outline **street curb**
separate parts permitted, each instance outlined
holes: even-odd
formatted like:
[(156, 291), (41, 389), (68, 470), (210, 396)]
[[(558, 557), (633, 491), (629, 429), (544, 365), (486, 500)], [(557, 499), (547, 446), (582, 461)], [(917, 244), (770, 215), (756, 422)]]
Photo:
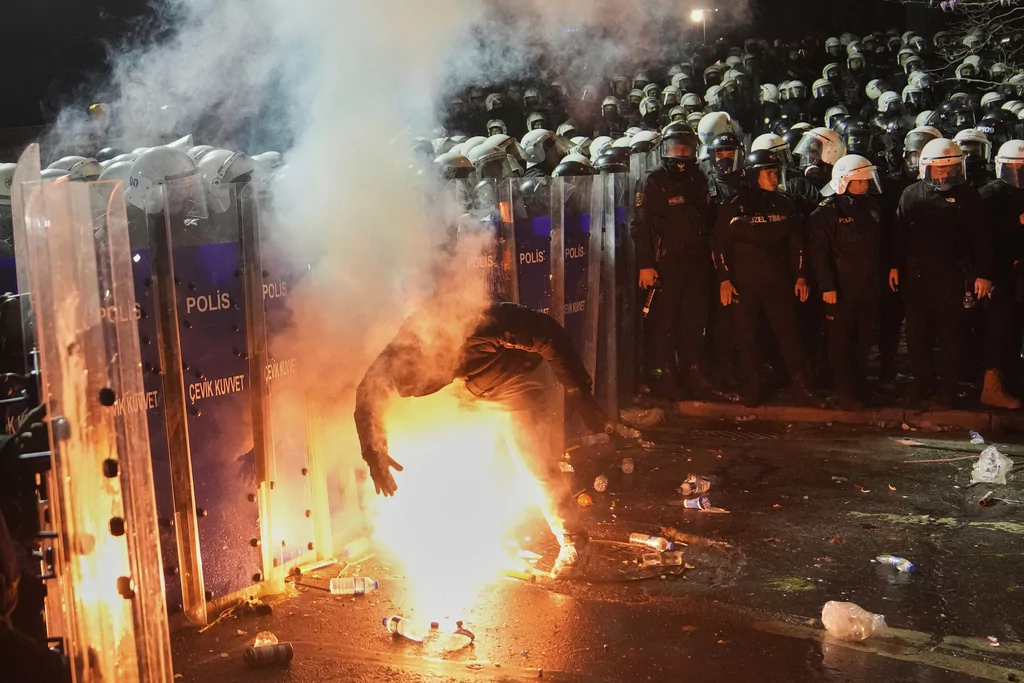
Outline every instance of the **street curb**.
[(672, 404), (676, 413), (688, 417), (736, 419), (741, 418), (779, 422), (828, 423), (890, 427), (899, 427), (903, 424), (923, 430), (939, 431), (943, 428), (972, 429), (982, 431), (1024, 431), (1024, 413), (1007, 411), (996, 413), (960, 410), (928, 411), (906, 409), (897, 407), (851, 411), (813, 407), (791, 406), (761, 406), (757, 408), (747, 408), (739, 404), (690, 401), (683, 401)]

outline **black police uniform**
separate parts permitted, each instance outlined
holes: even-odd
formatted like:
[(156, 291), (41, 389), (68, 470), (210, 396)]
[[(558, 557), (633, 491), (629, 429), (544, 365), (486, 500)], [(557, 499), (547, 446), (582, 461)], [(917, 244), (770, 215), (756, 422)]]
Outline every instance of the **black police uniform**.
[[(693, 375), (690, 379), (698, 382), (701, 340), (707, 323), (712, 263), (710, 247), (711, 213), (707, 182), (695, 163), (686, 164), (682, 169), (672, 169), (662, 162), (639, 181), (635, 198), (635, 213), (632, 228), (638, 269), (656, 268), (658, 275), (658, 292), (653, 301), (646, 332), (648, 369), (655, 378), (669, 378), (677, 371), (676, 356), (678, 352), (679, 365)], [(665, 391), (671, 392), (674, 388), (670, 379), (666, 379)]]
[(829, 328), (829, 362), (840, 399), (849, 399), (861, 391), (867, 375), (867, 363), (877, 326), (881, 280), (879, 258), (883, 216), (879, 203), (871, 196), (834, 195), (826, 198), (810, 216), (810, 236), (808, 255), (822, 293), (837, 292), (837, 304), (825, 304), (825, 315)]
[(972, 291), (975, 278), (991, 279), (993, 275), (993, 251), (992, 232), (979, 191), (965, 182), (942, 193), (924, 181), (918, 181), (908, 187), (901, 197), (895, 217), (892, 267), (898, 270), (906, 307), (908, 349), (918, 392), (923, 395), (930, 380), (932, 344), (928, 326), (934, 321), (939, 343), (941, 360), (942, 401), (948, 405), (954, 401), (959, 376), (959, 364), (966, 319), (963, 303), (966, 291)]
[(802, 220), (792, 200), (781, 193), (765, 191), (759, 188), (744, 188), (717, 212), (714, 241), (716, 270), (719, 282), (730, 281), (739, 294), (736, 309), (737, 342), (740, 347), (747, 385), (745, 400), (757, 401), (760, 391), (760, 356), (758, 324), (760, 314), (763, 310), (778, 341), (794, 386), (806, 391), (804, 350), (798, 330), (794, 297), (794, 285), (797, 279), (804, 277), (804, 262), (801, 227)]
[[(735, 306), (724, 307), (720, 305), (720, 295), (716, 288), (711, 287), (709, 291), (710, 321), (707, 347), (717, 367), (720, 378), (729, 381), (736, 380), (738, 373), (739, 350), (736, 344), (736, 321)], [(712, 173), (708, 181), (708, 186), (715, 213), (738, 193), (742, 185), (744, 174), (740, 171), (721, 175)]]
[(881, 178), (882, 194), (879, 199), (883, 218), (883, 228), (879, 237), (879, 265), (882, 282), (886, 283), (879, 296), (879, 322), (877, 336), (877, 342), (879, 353), (879, 382), (892, 382), (897, 375), (896, 361), (905, 313), (903, 297), (899, 291), (893, 291), (887, 284), (889, 270), (893, 261), (893, 227), (898, 204), (904, 190), (916, 181), (907, 175), (901, 166), (900, 171)]
[(983, 363), (985, 369), (1006, 370), (1012, 363), (1019, 363), (1024, 319), (1021, 308), (1024, 301), (1024, 189), (1014, 187), (1000, 180), (995, 180), (980, 190), (994, 229), (994, 252), (993, 289), (991, 300), (986, 302), (986, 327), (984, 340)]

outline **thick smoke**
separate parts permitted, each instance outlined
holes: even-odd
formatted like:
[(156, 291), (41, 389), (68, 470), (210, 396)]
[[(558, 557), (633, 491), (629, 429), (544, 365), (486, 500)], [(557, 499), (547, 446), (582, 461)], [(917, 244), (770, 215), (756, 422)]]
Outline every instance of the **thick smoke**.
[[(110, 100), (114, 114), (110, 144), (126, 149), (156, 144), (192, 132), (196, 143), (238, 147), (252, 155), (276, 147), (289, 163), (273, 187), (283, 233), (273, 236), (276, 247), (309, 274), (290, 294), (294, 323), (289, 343), (303, 363), (308, 390), (325, 417), (328, 454), (340, 457), (332, 472), (351, 472), (360, 458), (351, 419), (354, 388), (366, 367), (417, 303), (434, 290), (459, 293), (436, 319), (437, 329), (423, 331), (424, 340), (454, 344), (477, 321), (487, 299), (480, 271), (437, 266), (440, 236), (434, 215), (423, 207), (424, 187), (408, 163), (412, 135), (425, 135), (439, 122), (436, 112), (450, 94), (471, 84), (493, 84), (509, 78), (563, 79), (577, 86), (606, 84), (609, 74), (679, 57), (683, 43), (694, 38), (689, 6), (667, 0), (647, 2), (510, 0), (373, 0), (169, 0), (160, 9), (159, 41), (115, 55)], [(54, 135), (65, 140), (81, 134), (80, 118), (64, 116)], [(337, 489), (344, 484), (335, 477), (328, 485)]]

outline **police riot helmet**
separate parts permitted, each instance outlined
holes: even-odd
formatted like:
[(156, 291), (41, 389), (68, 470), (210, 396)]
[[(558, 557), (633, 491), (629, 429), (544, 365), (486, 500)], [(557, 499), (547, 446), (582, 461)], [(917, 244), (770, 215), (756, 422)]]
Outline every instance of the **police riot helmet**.
[(777, 187), (782, 181), (782, 164), (778, 156), (774, 153), (768, 150), (757, 150), (750, 153), (745, 159), (744, 166), (743, 177), (748, 184), (754, 187), (759, 186), (759, 178), (762, 172), (771, 170), (775, 171)]
[(754, 139), (751, 145), (751, 152), (762, 150), (767, 150), (773, 152), (784, 166), (788, 167), (793, 165), (791, 148), (788, 142), (781, 136), (771, 133), (765, 133)]
[(602, 173), (625, 173), (629, 171), (630, 161), (630, 156), (629, 151), (623, 148), (617, 148), (609, 147), (599, 155), (594, 163), (594, 169)]
[(881, 188), (876, 166), (866, 157), (856, 154), (847, 154), (838, 160), (832, 170), (831, 179), (828, 184), (829, 189), (836, 194), (846, 194), (851, 181), (864, 180), (868, 182), (868, 188), (866, 192), (861, 194), (881, 194)]
[(468, 178), (474, 172), (474, 167), (471, 161), (466, 157), (460, 154), (449, 152), (437, 157), (434, 162), (438, 167), (441, 177), (446, 180), (459, 179)]
[[(198, 180), (200, 172), (193, 160), (184, 152), (166, 147), (153, 147), (143, 152), (133, 163), (125, 196), (127, 204), (150, 214), (159, 214), (165, 210), (165, 196), (164, 189), (168, 184), (180, 181), (184, 184), (194, 177)], [(205, 218), (205, 204), (201, 188), (197, 184), (189, 198), (191, 210), (200, 211)], [(184, 207), (172, 206), (173, 211)]]
[(991, 143), (986, 135), (981, 131), (977, 129), (966, 129), (958, 132), (953, 139), (956, 144), (960, 147), (964, 154), (965, 160), (986, 163), (991, 159)]
[(696, 156), (700, 141), (689, 125), (681, 122), (668, 124), (661, 132), (661, 155), (663, 159), (670, 160), (678, 164), (693, 160)]
[(913, 129), (905, 136), (903, 147), (903, 154), (905, 169), (916, 175), (919, 167), (919, 161), (921, 152), (927, 143), (942, 137), (941, 133), (938, 129), (931, 126), (921, 126)]
[(959, 146), (954, 141), (944, 138), (940, 138), (929, 142), (923, 148), (920, 156), (919, 171), (919, 178), (942, 192), (966, 181), (966, 169), (964, 155)]
[(720, 174), (730, 174), (742, 169), (745, 154), (742, 140), (734, 133), (728, 132), (717, 135), (708, 146), (708, 155), (716, 172)]
[(647, 153), (655, 149), (660, 141), (660, 134), (653, 131), (641, 131), (632, 137), (630, 141), (630, 149), (633, 154)]
[(1024, 140), (1008, 140), (1000, 147), (995, 159), (996, 165), (996, 177), (1014, 188), (1021, 188), (1024, 184)]
[(586, 176), (595, 175), (595, 170), (588, 160), (585, 160), (582, 156), (577, 159), (568, 160), (564, 160), (558, 164), (552, 172), (552, 177), (565, 177)]

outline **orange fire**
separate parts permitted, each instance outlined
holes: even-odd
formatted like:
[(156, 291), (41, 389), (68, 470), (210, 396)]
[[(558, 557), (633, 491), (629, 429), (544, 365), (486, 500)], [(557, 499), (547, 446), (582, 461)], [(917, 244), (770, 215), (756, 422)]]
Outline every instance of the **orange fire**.
[(484, 587), (501, 579), (505, 570), (523, 568), (523, 561), (517, 557), (518, 547), (511, 543), (513, 528), (545, 501), (540, 484), (527, 472), (517, 454), (510, 452), (502, 435), (510, 423), (506, 414), (461, 404), (451, 393), (442, 392), (429, 397), (395, 401), (386, 418), (391, 456), (406, 468), (394, 474), (399, 488), (395, 498), (378, 498), (373, 539), (379, 548), (395, 555), (403, 565), (397, 568), (409, 579), (413, 601), (411, 614), (424, 621), (459, 616), (472, 607)]

